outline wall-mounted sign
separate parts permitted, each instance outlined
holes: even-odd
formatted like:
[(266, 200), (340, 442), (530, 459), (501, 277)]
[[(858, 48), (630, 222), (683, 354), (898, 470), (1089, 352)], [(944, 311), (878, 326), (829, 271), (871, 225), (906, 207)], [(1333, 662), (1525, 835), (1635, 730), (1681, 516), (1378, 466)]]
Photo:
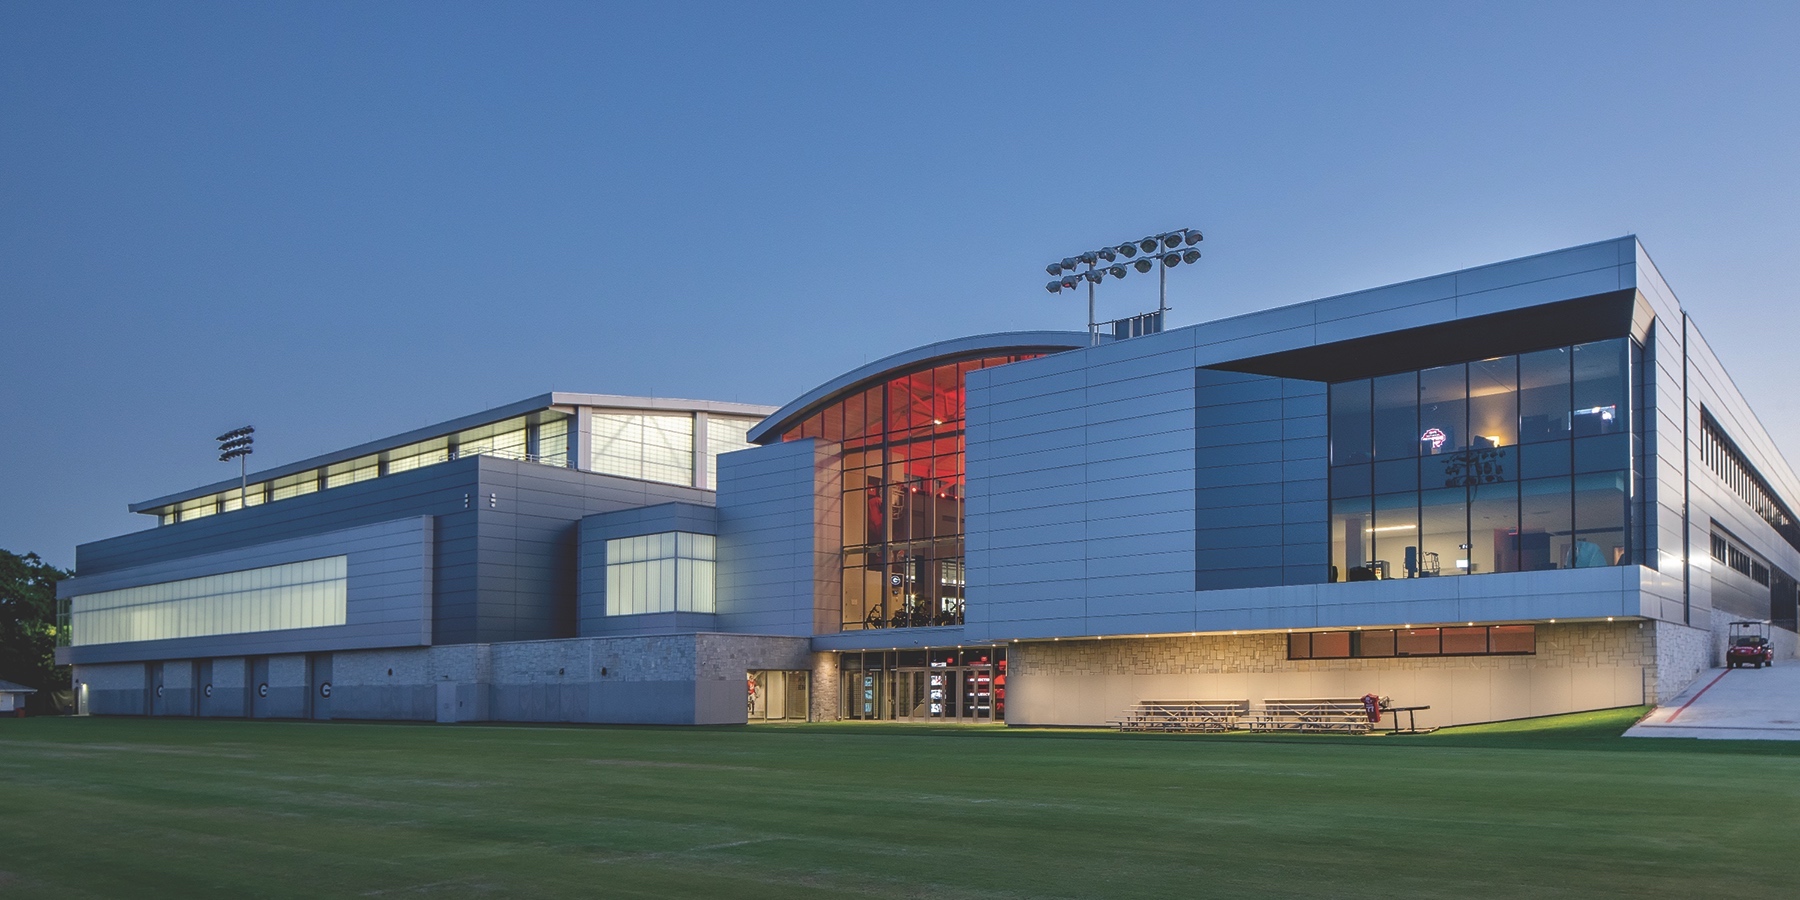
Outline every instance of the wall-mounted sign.
[(269, 687), (267, 683), (260, 683), (257, 689), (258, 696), (265, 698), (268, 696), (269, 691)]
[(322, 698), (330, 698), (332, 691), (332, 686), (330, 682), (323, 682), (319, 687), (319, 693)]
[(202, 691), (204, 697), (210, 698), (213, 693), (213, 685), (209, 683), (203, 686)]

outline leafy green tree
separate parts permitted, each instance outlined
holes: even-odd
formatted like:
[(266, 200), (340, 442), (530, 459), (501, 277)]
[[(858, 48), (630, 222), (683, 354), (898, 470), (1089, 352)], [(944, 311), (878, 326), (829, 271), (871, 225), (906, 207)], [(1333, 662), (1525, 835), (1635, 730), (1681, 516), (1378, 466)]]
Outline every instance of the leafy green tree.
[(29, 699), (33, 708), (48, 709), (53, 692), (67, 691), (69, 684), (69, 668), (56, 666), (54, 660), (57, 631), (56, 583), (72, 574), (43, 562), (35, 553), (19, 555), (0, 549), (0, 679), (35, 688), (40, 692)]

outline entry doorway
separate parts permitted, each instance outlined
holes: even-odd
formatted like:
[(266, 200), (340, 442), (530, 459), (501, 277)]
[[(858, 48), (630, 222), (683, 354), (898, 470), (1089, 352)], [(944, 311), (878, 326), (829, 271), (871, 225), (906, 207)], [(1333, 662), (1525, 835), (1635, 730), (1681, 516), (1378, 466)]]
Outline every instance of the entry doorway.
[(747, 718), (749, 722), (770, 721), (808, 721), (810, 717), (810, 694), (809, 673), (805, 671), (754, 670), (747, 672)]
[(993, 684), (995, 675), (992, 666), (942, 666), (933, 668), (902, 668), (895, 673), (895, 705), (893, 718), (912, 721), (939, 720), (991, 721), (995, 719)]
[(846, 653), (841, 656), (841, 719), (976, 723), (1004, 721), (1006, 663), (1003, 646), (931, 650)]

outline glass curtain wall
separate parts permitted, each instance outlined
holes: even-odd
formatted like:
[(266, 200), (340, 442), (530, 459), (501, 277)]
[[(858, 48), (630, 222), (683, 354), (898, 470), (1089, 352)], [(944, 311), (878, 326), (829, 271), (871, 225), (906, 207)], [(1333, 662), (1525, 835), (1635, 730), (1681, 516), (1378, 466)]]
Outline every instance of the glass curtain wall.
[(1646, 563), (1642, 512), (1642, 424), (1631, 414), (1643, 397), (1643, 355), (1636, 342), (1623, 338), (1332, 384), (1329, 397), (1331, 460), (1331, 581), (1446, 576)]
[(960, 625), (963, 621), (964, 379), (970, 371), (1031, 358), (1040, 354), (1015, 354), (948, 363), (895, 377), (848, 396), (810, 416), (782, 436), (783, 440), (814, 438), (842, 444), (843, 630)]

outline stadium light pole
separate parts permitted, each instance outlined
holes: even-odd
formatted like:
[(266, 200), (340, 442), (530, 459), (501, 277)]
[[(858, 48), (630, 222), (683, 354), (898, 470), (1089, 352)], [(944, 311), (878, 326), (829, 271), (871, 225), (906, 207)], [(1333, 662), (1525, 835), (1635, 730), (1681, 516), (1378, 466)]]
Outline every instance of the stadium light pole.
[[(1095, 286), (1109, 274), (1122, 280), (1131, 268), (1146, 274), (1153, 265), (1159, 267), (1159, 307), (1155, 315), (1155, 329), (1160, 331), (1167, 311), (1166, 284), (1167, 270), (1178, 265), (1196, 263), (1201, 257), (1201, 252), (1193, 248), (1204, 239), (1199, 230), (1184, 228), (1068, 257), (1046, 266), (1046, 273), (1058, 277), (1045, 286), (1052, 294), (1073, 288), (1082, 281), (1087, 281), (1088, 291), (1090, 346), (1099, 343), (1098, 321), (1096, 323)], [(1130, 260), (1141, 251), (1145, 255), (1127, 265), (1118, 263), (1119, 256)], [(1086, 270), (1077, 271), (1085, 263)], [(1099, 268), (1101, 261), (1109, 264)]]
[(226, 432), (215, 439), (219, 443), (220, 461), (228, 461), (235, 458), (240, 461), (240, 510), (248, 507), (247, 487), (247, 456), (253, 452), (253, 440), (254, 428), (249, 425)]

